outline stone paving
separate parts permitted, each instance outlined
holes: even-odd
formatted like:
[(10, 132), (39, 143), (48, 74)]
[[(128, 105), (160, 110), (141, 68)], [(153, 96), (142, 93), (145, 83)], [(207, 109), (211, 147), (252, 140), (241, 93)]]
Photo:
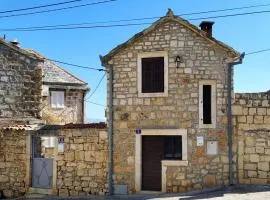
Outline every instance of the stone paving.
[(216, 200), (253, 200), (257, 199), (262, 200), (266, 200), (270, 199), (270, 186), (236, 186), (238, 187), (233, 187), (202, 192), (197, 192), (181, 194), (177, 193), (157, 193), (147, 194), (127, 195), (107, 197), (101, 196), (74, 197), (65, 197), (45, 196), (32, 194), (25, 197), (18, 198), (15, 200), (32, 199), (39, 199), (56, 200), (71, 199), (82, 200), (86, 199), (91, 200), (115, 200), (120, 199), (127, 200), (194, 200), (198, 199), (201, 200), (205, 199)]

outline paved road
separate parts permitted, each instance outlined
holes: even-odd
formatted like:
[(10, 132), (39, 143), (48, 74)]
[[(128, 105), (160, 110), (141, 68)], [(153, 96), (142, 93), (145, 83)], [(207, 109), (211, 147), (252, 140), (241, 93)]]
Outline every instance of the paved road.
[(195, 193), (177, 194), (173, 193), (169, 194), (149, 194), (127, 195), (122, 196), (104, 197), (99, 196), (77, 197), (58, 197), (50, 196), (32, 195), (25, 197), (17, 198), (17, 200), (30, 199), (36, 199), (59, 200), (67, 199), (84, 200), (119, 200), (117, 199), (124, 200), (181, 200), (202, 200), (206, 199), (213, 200), (264, 200), (270, 200), (270, 186), (250, 186), (246, 187), (242, 186), (240, 187), (234, 187), (211, 191), (199, 193)]

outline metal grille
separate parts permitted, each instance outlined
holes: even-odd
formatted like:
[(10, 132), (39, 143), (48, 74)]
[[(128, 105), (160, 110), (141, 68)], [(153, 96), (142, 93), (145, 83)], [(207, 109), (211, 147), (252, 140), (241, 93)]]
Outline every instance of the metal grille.
[(53, 158), (43, 158), (41, 149), (42, 148), (41, 141), (41, 137), (37, 136), (32, 136), (32, 187), (37, 188), (48, 189), (52, 188), (52, 184), (53, 164)]

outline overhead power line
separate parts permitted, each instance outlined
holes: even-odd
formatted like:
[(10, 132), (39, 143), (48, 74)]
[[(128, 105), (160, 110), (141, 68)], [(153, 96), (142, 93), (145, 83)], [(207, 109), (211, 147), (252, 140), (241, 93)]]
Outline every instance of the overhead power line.
[(49, 10), (38, 11), (26, 13), (16, 14), (0, 16), (0, 18), (7, 18), (11, 17), (24, 16), (37, 14), (44, 13), (59, 11), (71, 9), (82, 7), (90, 6), (94, 5), (103, 4), (115, 1), (118, 1), (116, 0), (103, 0), (105, 1), (101, 1), (90, 3), (80, 5), (64, 7), (64, 8), (49, 9)]
[[(249, 6), (238, 7), (223, 9), (212, 10), (196, 12), (184, 13), (179, 16), (186, 16), (202, 14), (206, 14), (220, 12), (230, 11), (247, 9), (254, 8), (265, 7), (270, 6), (270, 4), (261, 4), (257, 5), (253, 5)], [(93, 4), (84, 4), (82, 5), (74, 6), (63, 8), (55, 9), (51, 10), (47, 10), (38, 12), (34, 12), (28, 13), (10, 15), (4, 16), (0, 16), (0, 18), (14, 17), (19, 16), (30, 15), (43, 13), (57, 11), (75, 8), (87, 6)], [(65, 2), (52, 4), (39, 6), (34, 7), (30, 8), (26, 8), (14, 10), (4, 11), (0, 12), (1, 13), (13, 12), (17, 11), (28, 10), (53, 6), (70, 3), (82, 1), (83, 0), (72, 0), (74, 1), (69, 1)], [(145, 17), (143, 18), (126, 19), (118, 20), (105, 21), (95, 22), (98, 23), (111, 23), (118, 22), (137, 21), (143, 20), (156, 19), (161, 17)], [(113, 0), (115, 1), (117, 0)]]
[[(0, 29), (0, 31), (43, 31), (60, 30), (64, 30), (83, 29), (88, 29), (103, 28), (120, 27), (133, 26), (146, 25), (153, 24), (150, 22), (146, 22), (142, 23), (135, 23), (119, 24), (105, 25), (85, 26), (72, 26), (75, 24), (67, 24), (65, 25), (63, 24), (58, 26), (63, 26), (65, 27), (59, 27), (56, 25), (51, 27), (49, 26), (41, 26), (37, 28), (35, 27), (15, 28), (4, 29)], [(263, 11), (258, 11), (242, 13), (231, 14), (215, 16), (202, 17), (198, 18), (190, 18), (186, 20), (200, 20), (209, 19), (222, 18), (238, 16), (251, 15), (255, 14), (270, 13), (270, 10), (267, 10)], [(83, 23), (81, 24), (85, 24), (87, 23)], [(182, 15), (177, 15), (180, 16)], [(94, 23), (96, 22), (91, 22)], [(72, 27), (67, 27), (70, 26)]]
[(89, 97), (85, 99), (85, 101), (90, 99), (95, 93), (99, 87), (104, 78), (106, 74), (105, 72), (99, 81), (97, 85), (93, 91), (89, 96)]
[(264, 49), (260, 50), (247, 53), (244, 55), (249, 55), (261, 53), (265, 52), (270, 51), (270, 47), (269, 49)]
[(106, 106), (98, 103), (87, 100), (86, 101), (86, 102), (96, 105), (104, 107), (106, 107)]
[(85, 0), (71, 0), (73, 1), (68, 1), (56, 3), (43, 5), (31, 7), (25, 8), (16, 9), (3, 11), (0, 11), (0, 14), (7, 13), (17, 12), (21, 11), (32, 10), (42, 8), (57, 6), (66, 4), (70, 4), (72, 3), (84, 1)]
[(95, 68), (79, 65), (66, 62), (53, 59), (46, 58), (46, 59), (54, 62), (63, 64), (75, 67), (87, 69), (99, 71), (107, 71), (105, 69), (99, 68)]

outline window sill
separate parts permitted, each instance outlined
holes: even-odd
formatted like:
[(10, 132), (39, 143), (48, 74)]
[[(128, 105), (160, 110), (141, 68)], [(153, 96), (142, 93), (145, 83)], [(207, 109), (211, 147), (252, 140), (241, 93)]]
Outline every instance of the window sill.
[(138, 97), (168, 97), (168, 93), (167, 92), (159, 93), (143, 93), (139, 92), (138, 95)]
[(56, 110), (61, 110), (66, 108), (64, 107), (51, 107), (51, 109)]
[(162, 160), (161, 163), (162, 161), (162, 166), (188, 166), (188, 161), (186, 160)]
[(203, 128), (201, 129), (205, 128), (204, 129), (216, 128), (216, 125), (214, 124), (199, 124), (199, 128)]

